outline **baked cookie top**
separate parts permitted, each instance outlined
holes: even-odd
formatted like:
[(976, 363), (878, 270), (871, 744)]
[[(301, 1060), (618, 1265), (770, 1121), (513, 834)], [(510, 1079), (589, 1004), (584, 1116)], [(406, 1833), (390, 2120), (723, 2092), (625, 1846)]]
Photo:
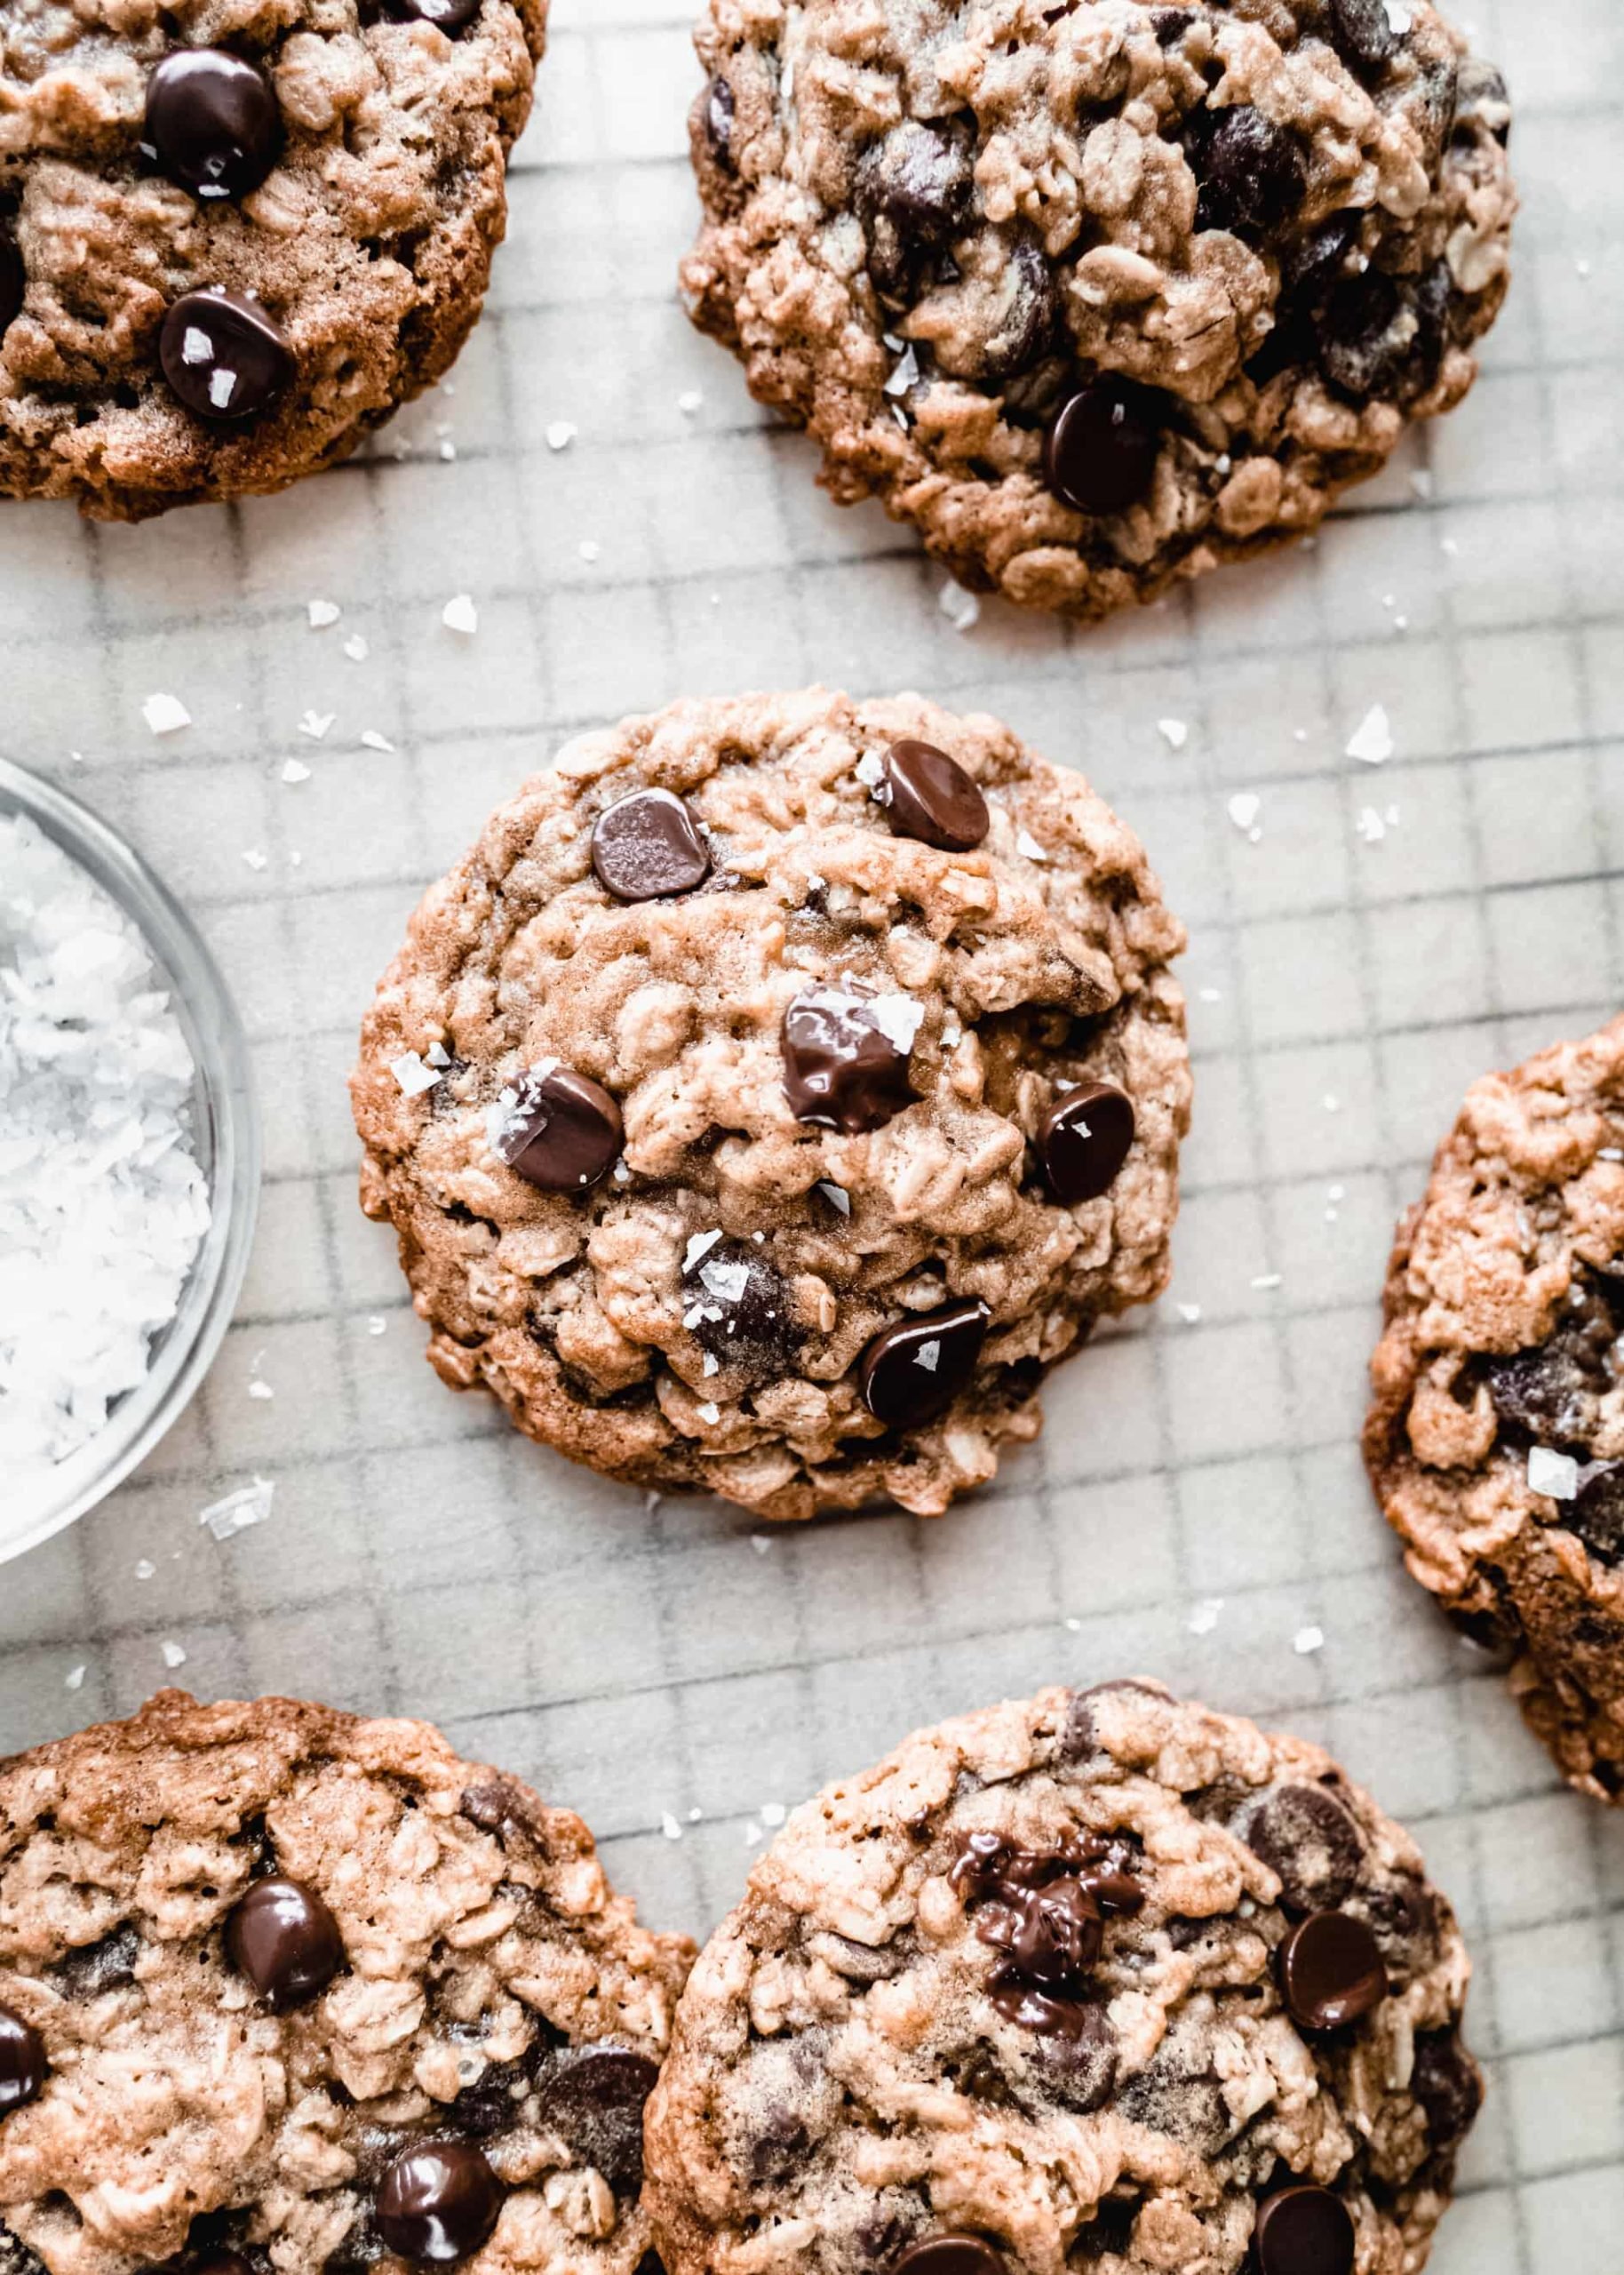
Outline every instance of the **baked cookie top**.
[(492, 1388), (523, 1429), (578, 1459), (644, 1486), (709, 1489), (773, 1518), (892, 1497), (924, 1514), (994, 1473), (999, 1441), (1033, 1433), (1037, 1382), (1100, 1318), (1154, 1297), (1164, 1284), (1190, 1086), (1182, 998), (1166, 969), (1183, 942), (1137, 842), (1079, 777), (1051, 767), (988, 716), (955, 717), (913, 696), (862, 704), (820, 690), (687, 703), (575, 742), (492, 818), (475, 850), (427, 895), (366, 1019), (354, 1090), (368, 1213), (394, 1221), (436, 1368), (450, 1382)]
[(22, 2275), (133, 2275), (191, 2250), (217, 2275), (403, 2266), (458, 2255), (475, 2274), (633, 2275), (649, 2239), (640, 2207), (642, 2104), (656, 2073), (692, 1947), (639, 1928), (630, 1902), (611, 1893), (584, 1824), (494, 1770), (460, 1761), (438, 1733), (416, 1721), (365, 1720), (282, 1699), (203, 1707), (171, 1690), (129, 1722), (102, 1726), (0, 1764), (0, 2268)]
[(1195, 2270), (1214, 2275), (1393, 2275), (1421, 2265), (1482, 2088), (1457, 2033), (1469, 1967), (1452, 1914), (1409, 1839), (1318, 1749), (1130, 1680), (1079, 1694), (1055, 1688), (916, 1734), (872, 1770), (835, 1784), (798, 1811), (752, 1873), (744, 1901), (703, 1950), (680, 2006), (671, 2054), (648, 2113), (649, 2199), (670, 2275), (981, 2275)]
[(1513, 1680), (1530, 1720), (1572, 1783), (1612, 1800), (1624, 1793), (1624, 1018), (1585, 1040), (1562, 1043), (1515, 1069), (1476, 1082), (1436, 1158), (1426, 1194), (1399, 1225), (1386, 1288), (1386, 1330), (1372, 1362), (1374, 1396), (1365, 1431), (1365, 1456), (1383, 1510), (1405, 1545), (1407, 1566), (1474, 1638), (1517, 1652)]
[(1506, 87), (1425, 0), (1207, 0), (1185, 7), (1111, 0), (709, 0), (697, 39), (708, 74), (691, 125), (705, 221), (682, 279), (696, 320), (737, 349), (756, 395), (812, 427), (837, 498), (879, 494), (966, 583), (1022, 602), (1094, 617), (1316, 523), (1343, 486), (1379, 470), (1409, 422), (1456, 403), (1476, 375), (1470, 348), (1504, 296), (1511, 212)]
[(338, 459), (448, 366), (480, 312), (492, 249), (504, 234), (506, 157), (529, 112), (534, 67), (544, 44), (548, 0), (0, 0), (0, 496), (71, 496), (100, 518), (138, 518), (180, 503), (273, 490)]

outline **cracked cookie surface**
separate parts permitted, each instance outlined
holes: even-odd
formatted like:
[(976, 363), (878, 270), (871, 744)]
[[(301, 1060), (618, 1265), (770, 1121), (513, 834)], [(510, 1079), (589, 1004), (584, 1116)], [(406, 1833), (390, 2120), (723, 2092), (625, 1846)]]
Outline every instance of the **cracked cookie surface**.
[(283, 1699), (205, 1707), (167, 1691), (130, 1722), (102, 1726), (0, 1763), (0, 2271), (22, 2275), (129, 2275), (173, 2261), (228, 2275), (403, 2269), (417, 2257), (407, 2183), (458, 2243), (471, 2275), (538, 2270), (569, 2275), (633, 2275), (649, 2239), (641, 2205), (641, 2116), (692, 1947), (638, 1928), (631, 1903), (612, 1894), (583, 1823), (492, 1769), (459, 1761), (440, 1734), (416, 1721), (370, 1720)]
[(995, 1471), (1000, 1443), (1034, 1433), (1038, 1382), (1103, 1317), (1153, 1297), (1164, 1285), (1190, 1089), (1181, 995), (1166, 968), (1183, 943), (1136, 840), (1079, 777), (1047, 764), (988, 716), (955, 717), (913, 696), (860, 704), (820, 691), (688, 703), (578, 741), (493, 817), (475, 850), (426, 898), (366, 1021), (354, 1090), (367, 1212), (394, 1222), (436, 1369), (455, 1385), (486, 1385), (529, 1433), (609, 1473), (652, 1489), (708, 1489), (771, 1518), (799, 1518), (884, 1498), (930, 1514)]
[(1458, 403), (1477, 371), (1471, 349), (1503, 299), (1514, 196), (1505, 149), (1510, 114), (1503, 82), (1425, 0), (1213, 0), (1180, 7), (1124, 0), (710, 0), (696, 36), (708, 77), (690, 123), (705, 223), (681, 276), (695, 320), (739, 354), (756, 397), (808, 427), (824, 451), (824, 481), (842, 501), (877, 494), (966, 585), (1028, 604), (1095, 617), (1314, 526), (1346, 485), (1378, 473), (1410, 423)]
[(915, 1735), (874, 1769), (835, 1784), (795, 1814), (752, 1872), (744, 1901), (704, 1948), (679, 2007), (672, 2051), (648, 2113), (649, 2202), (670, 2275), (881, 2275), (896, 2267), (943, 2275), (1179, 2271), (1203, 2275), (1403, 2275), (1421, 2266), (1482, 2088), (1458, 2033), (1469, 1967), (1453, 1920), (1409, 1839), (1317, 1748), (1127, 1681), (1001, 1705)]
[(1367, 1465), (1387, 1517), (1405, 1545), (1407, 1567), (1475, 1640), (1514, 1652), (1511, 1682), (1528, 1720), (1572, 1784), (1612, 1801), (1624, 1795), (1624, 1018), (1587, 1039), (1560, 1044), (1513, 1070), (1474, 1083), (1453, 1130), (1439, 1148), (1425, 1197), (1401, 1221), (1388, 1273), (1385, 1333), (1372, 1362), (1374, 1399), (1365, 1432)]
[(450, 366), (476, 319), (506, 220), (506, 158), (528, 115), (548, 0), (186, 0), (175, 8), (150, 0), (0, 0), (0, 496), (74, 497), (92, 517), (138, 520), (179, 504), (271, 491), (338, 459)]

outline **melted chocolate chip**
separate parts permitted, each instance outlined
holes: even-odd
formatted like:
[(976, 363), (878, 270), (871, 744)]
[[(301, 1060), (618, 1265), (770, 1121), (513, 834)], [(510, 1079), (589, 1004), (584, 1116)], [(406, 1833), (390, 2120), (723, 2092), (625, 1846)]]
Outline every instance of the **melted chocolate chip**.
[(283, 141), (282, 118), (271, 82), (257, 67), (224, 50), (204, 48), (177, 51), (162, 59), (147, 79), (143, 143), (163, 172), (173, 181), (206, 200), (243, 197), (260, 185), (275, 164)]
[(285, 2013), (307, 2004), (325, 1988), (345, 1963), (346, 1952), (337, 1921), (318, 1893), (291, 1878), (272, 1877), (256, 1882), (227, 1918), (225, 1936), (227, 1956), (275, 2013)]
[(1093, 2106), (1109, 2092), (1116, 2061), (1116, 2037), (1096, 2002), (1087, 1995), (1085, 1978), (1099, 1958), (1108, 1913), (1136, 1914), (1144, 1902), (1127, 1845), (1082, 1835), (1049, 1852), (1015, 1849), (995, 1833), (971, 1834), (949, 1872), (951, 1884), (963, 1891), (979, 1938), (1002, 1955), (990, 1991), (997, 2012), (1047, 2043), (1043, 2059), (1071, 2106)]
[(968, 2233), (948, 2233), (919, 2240), (904, 2250), (892, 2263), (888, 2275), (1004, 2275), (1005, 2263), (1001, 2255), (986, 2239)]
[(1364, 1855), (1364, 1842), (1357, 1825), (1347, 1810), (1321, 1787), (1292, 1784), (1278, 1787), (1255, 1808), (1243, 1832), (1248, 1845), (1281, 1880), (1281, 1900), (1288, 1908), (1306, 1912), (1332, 1909), (1341, 1904), (1354, 1885)]
[(1369, 68), (1384, 63), (1395, 52), (1399, 43), (1383, 0), (1328, 0), (1333, 41), (1344, 58)]
[(173, 303), (164, 315), (159, 334), (159, 361), (171, 388), (186, 408), (208, 424), (227, 426), (253, 420), (271, 410), (294, 380), (296, 367), (292, 351), (284, 335), (255, 300), (234, 292), (211, 290), (189, 292)]
[(0, 227), (0, 335), (4, 335), (21, 310), (26, 289), (26, 277), (21, 255), (12, 235)]
[(620, 799), (600, 814), (592, 831), (592, 857), (594, 872), (604, 889), (622, 902), (635, 903), (687, 893), (702, 884), (711, 870), (711, 852), (695, 817), (684, 800), (662, 788), (645, 788)]
[(991, 817), (984, 798), (971, 776), (951, 756), (926, 742), (906, 739), (892, 745), (884, 760), (884, 779), (888, 796), (885, 809), (892, 833), (949, 851), (967, 852), (981, 845), (989, 831)]
[(913, 1008), (897, 995), (878, 998), (824, 984), (804, 989), (787, 1008), (782, 1027), (785, 1094), (797, 1120), (854, 1134), (880, 1128), (915, 1099), (908, 1077), (912, 1038), (903, 1042), (904, 1027), (913, 1026)]
[(920, 1427), (943, 1415), (973, 1377), (991, 1318), (987, 1306), (977, 1299), (959, 1303), (885, 1329), (867, 1347), (860, 1363), (860, 1389), (871, 1414), (888, 1429)]
[(1445, 2153), (1456, 2148), (1470, 2128), (1481, 2108), (1484, 2095), (1482, 2075), (1456, 2032), (1447, 2030), (1418, 2033), (1414, 2040), (1413, 2063), (1410, 2090), (1422, 2109), (1435, 2149)]
[(1253, 2239), (1253, 2255), (1258, 2275), (1352, 2275), (1357, 2238), (1352, 2218), (1343, 2200), (1327, 2189), (1310, 2185), (1289, 2186), (1260, 2203)]
[(650, 2059), (631, 2049), (611, 2046), (594, 2046), (561, 2057), (539, 2084), (537, 2107), (541, 2121), (562, 2135), (577, 2161), (601, 2171), (618, 2197), (633, 2197), (641, 2186), (643, 2169), (643, 2108), (657, 2079), (657, 2068)]
[(1057, 1098), (1045, 1114), (1038, 1130), (1037, 1145), (1048, 1187), (1064, 1206), (1075, 1206), (1097, 1199), (1109, 1190), (1123, 1167), (1134, 1138), (1135, 1117), (1133, 1103), (1123, 1090), (1107, 1082), (1087, 1082)]
[(503, 2202), (502, 2186), (482, 2151), (464, 2142), (426, 2142), (403, 2151), (385, 2171), (376, 2194), (376, 2218), (379, 2234), (389, 2251), (418, 2263), (446, 2264), (468, 2256), (486, 2240), (495, 2225)]
[(35, 2099), (43, 2088), (50, 2070), (44, 2042), (37, 2031), (8, 2006), (0, 2003), (0, 2119)]
[(1076, 1876), (1063, 1875), (1034, 1887), (1010, 1880), (1000, 1882), (977, 1912), (976, 1932), (982, 1940), (1006, 1952), (1012, 1969), (1022, 1978), (1049, 1986), (1071, 1983), (1095, 1963), (1102, 1945), (1104, 1913), (1094, 1893)]
[(712, 78), (705, 95), (702, 116), (705, 141), (713, 159), (723, 168), (732, 171), (732, 138), (736, 110), (736, 100), (733, 88), (725, 76), (719, 75)]
[(1260, 243), (1271, 239), (1300, 211), (1307, 189), (1308, 164), (1299, 139), (1250, 105), (1238, 105), (1207, 115), (1200, 132), (1192, 136), (1190, 156), (1200, 186), (1196, 225), (1201, 229), (1223, 229)]
[(760, 1245), (726, 1238), (714, 1241), (683, 1267), (685, 1301), (684, 1320), (702, 1348), (723, 1362), (746, 1366), (755, 1371), (783, 1371), (803, 1337), (794, 1313), (790, 1287)]
[(419, 20), (433, 25), (449, 37), (455, 38), (474, 21), (480, 12), (481, 0), (385, 0), (388, 13), (402, 21)]
[(1281, 1992), (1292, 2017), (1304, 2029), (1318, 2032), (1343, 2028), (1373, 2010), (1388, 1996), (1388, 1976), (1374, 1935), (1364, 1922), (1343, 1912), (1333, 1910), (1312, 1913), (1295, 1926), (1279, 1948), (1277, 1962)]
[(966, 138), (938, 124), (907, 119), (866, 151), (857, 164), (854, 201), (869, 238), (869, 269), (878, 290), (889, 299), (901, 300), (910, 296), (920, 258), (938, 251), (961, 229), (968, 215), (973, 185), (973, 157)]
[(568, 1068), (554, 1065), (529, 1070), (513, 1087), (513, 1103), (505, 1106), (492, 1150), (518, 1175), (542, 1192), (578, 1194), (602, 1180), (619, 1156), (625, 1132), (620, 1108), (610, 1093), (593, 1079)]
[(1047, 485), (1062, 503), (1084, 515), (1106, 515), (1122, 513), (1142, 499), (1151, 486), (1161, 446), (1161, 435), (1150, 410), (1152, 399), (1145, 390), (1112, 376), (1092, 381), (1063, 401), (1045, 434), (1043, 464)]

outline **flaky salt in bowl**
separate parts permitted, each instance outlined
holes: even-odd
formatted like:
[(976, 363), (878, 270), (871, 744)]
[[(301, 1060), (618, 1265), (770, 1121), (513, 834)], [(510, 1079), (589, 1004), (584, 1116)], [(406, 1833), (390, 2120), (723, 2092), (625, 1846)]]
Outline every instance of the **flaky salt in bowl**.
[(259, 1173), (259, 1133), (242, 1026), (212, 959), (187, 918), (139, 858), (91, 812), (47, 784), (0, 759), (0, 1562), (50, 1537), (100, 1501), (150, 1450), (193, 1396), (229, 1321), (251, 1244)]

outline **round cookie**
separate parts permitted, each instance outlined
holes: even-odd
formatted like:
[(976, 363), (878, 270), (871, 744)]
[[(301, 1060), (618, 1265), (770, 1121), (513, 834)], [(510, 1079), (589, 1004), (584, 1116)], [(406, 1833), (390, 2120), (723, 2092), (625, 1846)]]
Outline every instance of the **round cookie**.
[(745, 1899), (703, 1950), (679, 2008), (671, 2053), (647, 2116), (648, 2199), (669, 2275), (1400, 2275), (1422, 2266), (1482, 2086), (1458, 2033), (1469, 1968), (1448, 1903), (1427, 1883), (1413, 1843), (1316, 1747), (1174, 1699), (1155, 1684), (1117, 1681), (1081, 1694), (1055, 1688), (916, 1734), (874, 1769), (833, 1785), (796, 1813), (751, 1874)]
[(1612, 1801), (1624, 1795), (1624, 1018), (1586, 1040), (1559, 1044), (1517, 1069), (1477, 1082), (1436, 1158), (1425, 1198), (1400, 1221), (1385, 1289), (1386, 1330), (1373, 1360), (1373, 1400), (1364, 1436), (1367, 1465), (1386, 1516), (1405, 1545), (1407, 1567), (1474, 1640), (1515, 1652), (1511, 1680), (1528, 1720), (1576, 1787)]
[(1165, 1282), (1190, 1085), (1182, 997), (1166, 968), (1183, 943), (1137, 842), (1078, 776), (1051, 767), (988, 716), (955, 717), (913, 696), (862, 704), (820, 690), (689, 703), (577, 741), (492, 818), (474, 850), (426, 897), (367, 1018), (353, 1087), (367, 1213), (394, 1222), (436, 1369), (453, 1385), (487, 1385), (529, 1433), (608, 1473), (655, 1489), (708, 1489), (771, 1519), (892, 1499), (928, 1514), (995, 1473), (1000, 1443), (1036, 1432), (1038, 1382), (1102, 1317), (1157, 1296)]
[(691, 140), (705, 219), (681, 278), (694, 319), (739, 354), (753, 395), (808, 427), (824, 451), (824, 482), (844, 502), (875, 494), (969, 587), (1090, 619), (1314, 526), (1346, 485), (1378, 473), (1410, 423), (1458, 403), (1476, 375), (1471, 348), (1504, 298), (1511, 214), (1506, 87), (1425, 0), (1268, 0), (1171, 6), (1143, 0), (809, 0), (792, 10), (752, 0), (709, 0), (697, 41), (709, 79), (692, 114)]
[(272, 2269), (395, 2270), (457, 2257), (475, 2275), (634, 2275), (649, 2241), (641, 2202), (642, 2106), (662, 2056), (691, 1945), (639, 1928), (630, 1901), (612, 1895), (582, 1822), (492, 1769), (459, 1761), (439, 1733), (410, 1720), (370, 1720), (283, 1699), (203, 1707), (170, 1690), (130, 1721), (96, 1728), (0, 1764), (0, 2271), (23, 2275), (124, 2275), (181, 2262), (196, 2275), (269, 2275)]
[(534, 68), (543, 51), (548, 0), (284, 0), (274, 11), (235, 0), (173, 12), (153, 0), (0, 1), (0, 108), (8, 122), (0, 156), (0, 497), (74, 497), (93, 518), (138, 520), (179, 504), (272, 491), (338, 459), (450, 365), (480, 313), (494, 246), (506, 231), (506, 158), (529, 111)]

